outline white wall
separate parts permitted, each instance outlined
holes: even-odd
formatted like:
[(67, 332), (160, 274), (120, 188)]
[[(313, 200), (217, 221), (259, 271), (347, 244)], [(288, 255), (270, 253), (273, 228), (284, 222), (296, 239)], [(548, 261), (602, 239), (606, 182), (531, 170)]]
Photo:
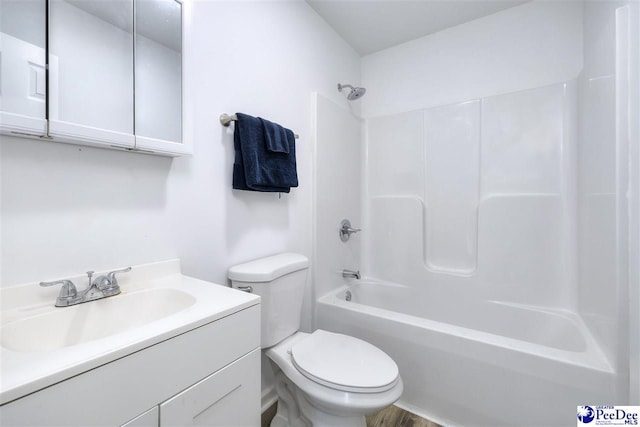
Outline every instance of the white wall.
[[(180, 256), (185, 273), (224, 284), (228, 267), (238, 262), (289, 249), (311, 256), (311, 92), (318, 91), (346, 106), (348, 102), (334, 89), (337, 81), (356, 81), (359, 77), (359, 57), (305, 2), (222, 2), (196, 1), (186, 4), (185, 83), (185, 137), (194, 140), (194, 158), (171, 159), (2, 136), (2, 286), (66, 276), (91, 269), (96, 270)], [(223, 128), (218, 121), (219, 113), (238, 111), (267, 118), (289, 127), (301, 136), (297, 143), (300, 187), (279, 199), (277, 195), (230, 190), (233, 155), (232, 129)]]
[(2, 178), (1, 198), (2, 250), (1, 286), (73, 276), (89, 270), (99, 271), (116, 267), (172, 258), (179, 255), (170, 238), (167, 211), (167, 183), (170, 174), (171, 160), (167, 158), (90, 148), (4, 136), (0, 136), (0, 167)]
[[(345, 106), (347, 101), (335, 89), (337, 81), (358, 79), (359, 73), (359, 59), (356, 53), (304, 2), (277, 2), (195, 1), (187, 16), (189, 29), (184, 54), (187, 59), (185, 70), (185, 136), (196, 142), (193, 159), (178, 159), (174, 161), (168, 195), (176, 232), (176, 245), (184, 261), (184, 269), (195, 276), (221, 283), (225, 282), (227, 268), (236, 263), (285, 250), (297, 251), (311, 257), (312, 140), (311, 93), (317, 91)], [(233, 130), (219, 125), (218, 116), (222, 113), (242, 112), (276, 121), (300, 134), (296, 147), (300, 187), (282, 195), (231, 190), (233, 155)]]
[[(90, 269), (99, 270), (180, 256), (184, 273), (225, 285), (228, 266), (280, 251), (296, 251), (311, 257), (312, 159), (311, 92), (318, 92), (348, 109), (347, 101), (336, 89), (337, 82), (359, 81), (360, 58), (305, 2), (273, 1), (242, 2), (197, 0), (185, 3), (184, 136), (194, 142), (194, 157), (173, 159), (0, 136), (1, 220), (1, 286), (71, 276)], [(277, 121), (300, 135), (296, 145), (300, 187), (282, 195), (231, 190), (233, 131), (220, 125), (217, 117), (222, 113), (243, 112)], [(304, 321), (306, 330), (311, 326), (311, 292), (307, 292)]]
[[(346, 107), (348, 101), (335, 89), (338, 81), (357, 81), (360, 71), (359, 57), (305, 2), (271, 1), (244, 2), (232, 1), (197, 1), (186, 10), (187, 30), (183, 53), (187, 61), (184, 69), (185, 113), (185, 137), (194, 140), (194, 155), (192, 159), (177, 159), (173, 162), (167, 194), (175, 245), (187, 274), (225, 284), (228, 267), (251, 259), (284, 251), (295, 251), (312, 258), (312, 194), (313, 166), (312, 92), (318, 92)], [(300, 136), (296, 144), (299, 186), (282, 195), (232, 190), (233, 129), (220, 126), (218, 116), (222, 113), (242, 112), (275, 121), (291, 129)], [(312, 291), (309, 273), (302, 328), (310, 330)], [(271, 375), (268, 364), (263, 364), (263, 395), (268, 402)]]
[(363, 57), (362, 64), (362, 83), (369, 90), (362, 100), (363, 117), (378, 116), (449, 104), (566, 81), (576, 77), (582, 68), (582, 2), (570, 1), (534, 1)]

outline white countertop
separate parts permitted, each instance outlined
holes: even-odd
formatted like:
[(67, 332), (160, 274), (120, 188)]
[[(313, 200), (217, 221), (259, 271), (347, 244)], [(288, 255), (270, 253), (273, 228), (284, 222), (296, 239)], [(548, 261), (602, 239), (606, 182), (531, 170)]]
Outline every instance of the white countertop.
[[(121, 295), (82, 304), (83, 309), (110, 299), (117, 298), (128, 293), (157, 288), (173, 288), (194, 296), (195, 304), (164, 318), (112, 335), (78, 344), (52, 350), (17, 352), (0, 346), (0, 405), (117, 359), (259, 303), (258, 296), (182, 275), (178, 259), (163, 262), (134, 266), (131, 272), (120, 275), (118, 279), (122, 291)], [(60, 308), (53, 306), (60, 287), (42, 288), (36, 283), (0, 289), (0, 328), (24, 318), (46, 314), (54, 310), (74, 310), (76, 306)], [(86, 285), (86, 277), (71, 278), (81, 291)]]

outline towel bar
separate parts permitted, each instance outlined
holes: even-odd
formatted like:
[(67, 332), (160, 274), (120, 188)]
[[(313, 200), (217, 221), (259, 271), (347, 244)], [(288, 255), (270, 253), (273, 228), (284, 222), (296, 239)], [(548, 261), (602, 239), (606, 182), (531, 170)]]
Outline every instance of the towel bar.
[[(220, 122), (223, 126), (228, 127), (232, 121), (236, 121), (238, 120), (236, 115), (234, 114), (228, 115), (230, 114), (222, 113), (219, 118)], [(294, 133), (295, 139), (299, 139), (299, 135)]]

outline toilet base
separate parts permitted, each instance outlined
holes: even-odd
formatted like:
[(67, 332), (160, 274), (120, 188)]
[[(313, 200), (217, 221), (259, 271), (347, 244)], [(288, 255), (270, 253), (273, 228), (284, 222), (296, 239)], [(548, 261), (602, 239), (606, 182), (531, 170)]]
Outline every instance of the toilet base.
[(277, 414), (272, 423), (271, 427), (366, 427), (365, 416), (375, 413), (396, 402), (401, 396), (403, 389), (402, 379), (398, 376), (397, 381), (386, 390), (375, 392), (363, 393), (339, 390), (322, 385), (302, 375), (292, 363), (290, 351), (293, 345), (308, 338), (309, 334), (298, 332), (278, 344), (265, 350), (265, 355), (271, 360), (275, 379), (275, 390), (279, 400)]
[(282, 371), (278, 369), (275, 378), (275, 386), (278, 397), (278, 406), (276, 415), (271, 422), (270, 427), (333, 427), (337, 426), (346, 427), (366, 427), (365, 415), (355, 416), (338, 416), (330, 414), (314, 406), (307, 397), (291, 380), (286, 377)]

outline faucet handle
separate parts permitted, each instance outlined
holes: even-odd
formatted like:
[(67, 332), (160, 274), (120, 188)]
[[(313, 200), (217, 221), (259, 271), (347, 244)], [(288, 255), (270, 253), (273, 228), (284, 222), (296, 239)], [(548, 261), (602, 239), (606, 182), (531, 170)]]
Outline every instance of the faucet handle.
[(71, 280), (56, 280), (58, 281), (46, 282), (40, 282), (39, 286), (45, 287), (54, 286), (62, 283), (62, 287), (56, 301), (56, 306), (68, 306), (72, 300), (74, 300), (77, 296), (77, 290), (74, 284)]
[(56, 286), (54, 285), (62, 284), (63, 286), (62, 288), (66, 290), (71, 290), (75, 291), (76, 290), (75, 286), (71, 280), (55, 280), (57, 281), (45, 282), (40, 282), (39, 285), (43, 287)]
[(108, 279), (106, 275), (100, 275), (95, 279), (93, 280), (92, 285), (96, 287), (100, 290), (103, 291), (112, 287), (110, 280)]
[(118, 286), (118, 282), (116, 276), (116, 274), (121, 273), (125, 273), (131, 271), (132, 267), (130, 266), (128, 267), (123, 269), (117, 270), (112, 271), (107, 274), (107, 278), (109, 281), (111, 285), (111, 287), (116, 287)]
[(350, 221), (348, 219), (344, 219), (341, 223), (341, 226), (339, 230), (340, 239), (344, 242), (348, 241), (352, 233), (353, 234), (361, 231), (361, 229), (356, 228), (352, 228), (351, 225)]

